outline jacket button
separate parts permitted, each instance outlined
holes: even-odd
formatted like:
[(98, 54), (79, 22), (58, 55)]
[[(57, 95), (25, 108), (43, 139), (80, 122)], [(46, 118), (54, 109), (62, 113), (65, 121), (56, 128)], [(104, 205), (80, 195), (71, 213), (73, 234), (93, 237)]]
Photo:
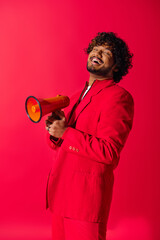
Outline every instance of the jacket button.
[(74, 152), (76, 150), (74, 146), (73, 149)]
[(79, 149), (76, 149), (77, 152), (79, 152)]
[(72, 148), (72, 146), (69, 146), (70, 151)]

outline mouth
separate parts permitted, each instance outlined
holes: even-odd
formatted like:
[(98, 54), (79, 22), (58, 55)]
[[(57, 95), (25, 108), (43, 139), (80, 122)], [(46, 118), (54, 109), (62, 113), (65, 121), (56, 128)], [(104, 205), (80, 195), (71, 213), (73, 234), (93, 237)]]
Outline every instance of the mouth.
[(103, 63), (103, 62), (100, 58), (96, 57), (91, 57), (90, 59), (93, 64), (95, 65), (99, 65)]

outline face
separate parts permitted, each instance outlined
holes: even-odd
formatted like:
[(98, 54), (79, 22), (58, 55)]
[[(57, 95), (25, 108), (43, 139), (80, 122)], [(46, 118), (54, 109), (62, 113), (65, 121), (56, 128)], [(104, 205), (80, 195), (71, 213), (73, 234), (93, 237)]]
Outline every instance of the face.
[(90, 73), (103, 77), (111, 77), (113, 73), (113, 71), (115, 67), (113, 56), (111, 49), (108, 45), (103, 45), (99, 46), (95, 46), (89, 54), (87, 64), (87, 69)]

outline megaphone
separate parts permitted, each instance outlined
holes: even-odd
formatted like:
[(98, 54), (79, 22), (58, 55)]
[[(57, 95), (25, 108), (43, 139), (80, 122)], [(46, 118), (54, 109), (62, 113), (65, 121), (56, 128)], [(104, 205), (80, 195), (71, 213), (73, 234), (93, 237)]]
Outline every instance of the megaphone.
[(57, 95), (57, 96), (52, 98), (42, 99), (41, 98), (37, 99), (36, 97), (32, 96), (27, 97), (26, 101), (25, 102), (25, 107), (27, 114), (29, 118), (32, 122), (37, 123), (40, 121), (43, 116), (47, 114), (66, 107), (69, 105), (70, 101), (69, 97), (65, 96)]

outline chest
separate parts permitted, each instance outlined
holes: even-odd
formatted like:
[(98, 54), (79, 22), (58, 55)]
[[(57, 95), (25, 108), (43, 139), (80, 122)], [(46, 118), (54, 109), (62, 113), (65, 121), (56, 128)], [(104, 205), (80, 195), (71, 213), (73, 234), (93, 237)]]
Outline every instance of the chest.
[(101, 113), (105, 107), (105, 104), (103, 98), (99, 95), (97, 95), (91, 98), (87, 98), (87, 94), (80, 102), (76, 107), (73, 106), (75, 106), (71, 101), (71, 105), (69, 109), (65, 112), (68, 126), (70, 126), (79, 130), (85, 132), (89, 134), (96, 135)]

